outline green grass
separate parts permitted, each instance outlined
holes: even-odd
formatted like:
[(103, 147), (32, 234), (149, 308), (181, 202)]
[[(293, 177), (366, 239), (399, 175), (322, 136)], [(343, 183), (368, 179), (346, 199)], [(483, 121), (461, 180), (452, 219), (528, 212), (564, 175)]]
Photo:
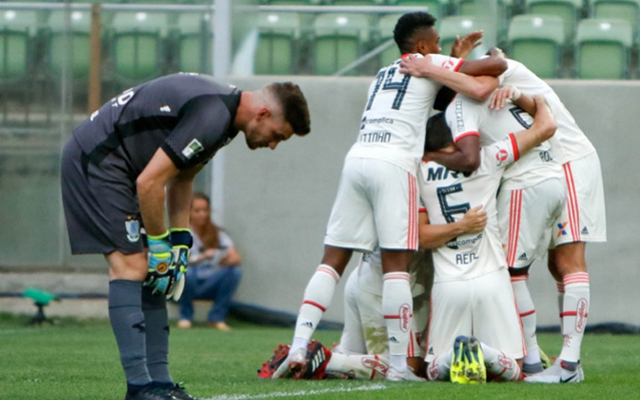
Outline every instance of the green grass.
[[(640, 336), (586, 335), (583, 344), (583, 365), (586, 377), (585, 382), (575, 385), (533, 385), (521, 383), (491, 384), (476, 386), (456, 386), (446, 383), (400, 383), (390, 384), (383, 381), (320, 381), (260, 380), (256, 378), (256, 369), (270, 357), (277, 344), (290, 342), (292, 333), (289, 329), (268, 328), (232, 321), (234, 331), (221, 332), (203, 327), (196, 327), (189, 330), (172, 329), (170, 362), (174, 380), (185, 382), (190, 393), (204, 398), (245, 395), (244, 399), (265, 398), (269, 394), (288, 394), (289, 399), (309, 397), (313, 399), (451, 399), (455, 398), (474, 399), (622, 399), (639, 398), (640, 388)], [(54, 326), (30, 327), (26, 325), (28, 318), (0, 315), (0, 399), (65, 399), (123, 399), (125, 391), (124, 377), (120, 367), (115, 341), (107, 321), (64, 319)], [(539, 335), (539, 341), (548, 354), (557, 355), (562, 341), (560, 334)], [(339, 339), (340, 331), (320, 331), (315, 336), (328, 346)]]

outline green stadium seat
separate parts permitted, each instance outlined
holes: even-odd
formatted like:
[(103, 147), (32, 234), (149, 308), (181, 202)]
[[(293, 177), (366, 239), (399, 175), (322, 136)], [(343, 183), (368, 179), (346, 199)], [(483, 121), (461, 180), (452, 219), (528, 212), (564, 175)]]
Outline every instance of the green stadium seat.
[(261, 1), (263, 4), (268, 5), (320, 5), (322, 2), (322, 0), (267, 0), (265, 1)]
[(296, 55), (296, 46), (297, 42), (300, 38), (300, 31), (301, 27), (300, 18), (297, 13), (261, 13), (258, 18), (259, 40), (254, 59), (254, 69), (255, 73), (260, 75), (269, 74), (288, 75), (293, 73), (293, 66)]
[(627, 20), (613, 19), (586, 19), (579, 23), (576, 39), (576, 61), (577, 77), (581, 79), (623, 79), (628, 76), (629, 58), (630, 49), (633, 42), (633, 33), (631, 24)]
[(34, 57), (34, 44), (37, 26), (38, 15), (36, 11), (22, 10), (4, 10), (0, 12), (0, 81), (6, 84), (22, 82), (27, 76), (31, 61)]
[(385, 4), (385, 0), (329, 0), (328, 4), (336, 6), (376, 6)]
[(560, 63), (561, 48), (564, 41), (564, 27), (562, 18), (558, 16), (519, 15), (514, 17), (511, 21), (508, 33), (509, 47), (509, 56), (514, 59), (524, 64), (541, 78), (554, 78), (558, 76), (558, 67)]
[(449, 2), (448, 0), (389, 0), (388, 3), (390, 5), (405, 6), (425, 6), (427, 12), (428, 12), (437, 18), (440, 18), (447, 14)]
[[(378, 35), (379, 39), (377, 45), (379, 45), (393, 39), (395, 26), (398, 20), (403, 14), (390, 14), (382, 16), (378, 22)], [(389, 65), (399, 58), (401, 55), (397, 45), (394, 43), (393, 45), (382, 52), (379, 57), (381, 66)]]
[(440, 35), (440, 45), (442, 49), (442, 54), (450, 54), (452, 46), (456, 39), (456, 34), (462, 37), (471, 32), (481, 29), (475, 17), (471, 16), (451, 16), (442, 19), (440, 23), (439, 33)]
[(570, 43), (574, 40), (577, 23), (579, 18), (583, 0), (526, 0), (527, 13), (538, 15), (550, 15), (559, 16), (564, 20), (565, 34), (565, 42)]
[(315, 60), (316, 74), (321, 75), (330, 75), (357, 59), (361, 52), (362, 47), (369, 39), (369, 16), (362, 14), (340, 14), (333, 13), (329, 14), (321, 14), (317, 16), (314, 24), (315, 46)]
[[(478, 17), (483, 15), (491, 16), (493, 19), (493, 14), (487, 14), (490, 10), (487, 6), (487, 0), (454, 0), (457, 15), (470, 15)], [(498, 35), (502, 36), (506, 33), (508, 16), (508, 8), (507, 6), (511, 4), (511, 1), (497, 0), (492, 0), (496, 2), (496, 12), (495, 19), (497, 23), (497, 29), (496, 31)]]
[(168, 23), (166, 14), (151, 12), (116, 12), (113, 17), (112, 25), (111, 54), (113, 58), (115, 73), (118, 79), (132, 84), (160, 76), (162, 72), (161, 67), (164, 54), (164, 40), (167, 36)]
[[(90, 64), (90, 41), (91, 15), (89, 11), (72, 11), (69, 20), (71, 24), (70, 41), (71, 39), (72, 58), (70, 62), (69, 70), (74, 80), (79, 80), (85, 84), (88, 80)], [(47, 49), (47, 58), (49, 71), (53, 77), (58, 78), (62, 77), (62, 71), (65, 60), (69, 53), (69, 49), (65, 40), (66, 22), (65, 24), (65, 12), (61, 11), (52, 11), (48, 20), (49, 37)]]
[(620, 19), (627, 20), (633, 28), (634, 32), (634, 37), (637, 41), (638, 33), (638, 24), (640, 17), (640, 0), (591, 0), (591, 8), (590, 13), (593, 18), (603, 19)]
[(212, 68), (212, 19), (210, 14), (206, 13), (181, 13), (178, 18), (177, 23), (178, 62), (179, 70), (183, 72), (189, 72), (210, 73)]

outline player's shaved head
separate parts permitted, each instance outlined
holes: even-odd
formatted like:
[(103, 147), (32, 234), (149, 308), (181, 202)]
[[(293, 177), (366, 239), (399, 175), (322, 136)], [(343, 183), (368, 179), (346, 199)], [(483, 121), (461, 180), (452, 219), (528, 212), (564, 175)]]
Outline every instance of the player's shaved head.
[(433, 28), (437, 19), (432, 15), (425, 12), (411, 12), (413, 13), (408, 13), (399, 18), (394, 30), (394, 39), (399, 49), (402, 54), (413, 52), (413, 48), (418, 41), (433, 33)]
[(453, 140), (451, 132), (444, 117), (444, 113), (438, 113), (428, 119), (427, 125), (427, 129), (424, 152), (434, 152), (445, 148), (453, 144)]

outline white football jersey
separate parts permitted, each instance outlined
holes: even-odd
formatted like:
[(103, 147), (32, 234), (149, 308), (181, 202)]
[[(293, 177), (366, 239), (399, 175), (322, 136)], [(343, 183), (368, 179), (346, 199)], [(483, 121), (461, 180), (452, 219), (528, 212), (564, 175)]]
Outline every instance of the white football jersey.
[(556, 149), (555, 142), (551, 142), (554, 149), (555, 155), (561, 164), (583, 157), (595, 151), (594, 147), (576, 123), (573, 117), (550, 86), (537, 76), (521, 63), (514, 60), (508, 59), (508, 69), (500, 78), (503, 85), (511, 85), (516, 87), (525, 95), (531, 96), (540, 94), (544, 96), (547, 101), (557, 120), (558, 128), (555, 137), (561, 146), (561, 149)]
[[(360, 130), (357, 140), (346, 157), (371, 158), (381, 159), (398, 165), (415, 175), (423, 153), (427, 118), (442, 84), (428, 79), (412, 77), (399, 72), (400, 59), (389, 66), (380, 70), (369, 88), (368, 99), (362, 118)], [(456, 71), (464, 60), (437, 54), (430, 54), (433, 64)]]
[[(364, 253), (361, 258), (357, 271), (357, 277), (358, 287), (371, 293), (382, 296), (383, 286), (383, 278), (382, 263), (380, 249), (376, 248), (372, 253)], [(417, 271), (410, 271), (410, 282), (412, 297), (416, 297), (424, 293), (425, 289), (423, 285), (417, 282)]]
[(517, 146), (513, 134), (506, 139), (481, 148), (481, 166), (467, 177), (462, 173), (452, 171), (434, 162), (423, 162), (420, 167), (418, 180), (421, 198), (429, 214), (429, 224), (445, 224), (461, 220), (466, 212), (472, 208), (482, 205), (487, 214), (487, 224), (483, 232), (475, 234), (465, 234), (453, 239), (445, 245), (433, 250), (434, 282), (471, 279), (499, 269), (507, 267), (505, 252), (501, 244), (496, 205), (496, 196), (502, 173), (507, 166), (517, 160)]
[[(462, 95), (458, 94), (448, 107), (445, 116), (455, 142), (469, 135), (480, 135), (480, 146), (485, 146), (505, 139), (509, 134), (528, 129), (533, 123), (533, 118), (523, 110), (513, 104), (509, 104), (500, 110), (489, 109), (490, 98), (485, 101), (477, 101)], [(517, 163), (511, 164), (504, 172), (502, 179), (502, 187), (509, 190), (515, 190), (533, 186), (549, 178), (564, 178), (561, 164), (555, 159), (550, 142), (546, 141), (522, 156)]]

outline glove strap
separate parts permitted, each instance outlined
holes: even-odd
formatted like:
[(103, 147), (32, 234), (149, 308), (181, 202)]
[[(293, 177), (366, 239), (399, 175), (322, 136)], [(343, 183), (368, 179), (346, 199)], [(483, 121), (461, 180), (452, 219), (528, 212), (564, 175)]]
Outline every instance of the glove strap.
[(171, 251), (171, 246), (169, 240), (169, 231), (162, 234), (157, 236), (147, 235), (147, 240), (150, 253), (156, 254), (167, 253)]
[(191, 233), (189, 229), (183, 228), (170, 228), (170, 240), (173, 247), (180, 247), (190, 249), (193, 244), (193, 238)]

